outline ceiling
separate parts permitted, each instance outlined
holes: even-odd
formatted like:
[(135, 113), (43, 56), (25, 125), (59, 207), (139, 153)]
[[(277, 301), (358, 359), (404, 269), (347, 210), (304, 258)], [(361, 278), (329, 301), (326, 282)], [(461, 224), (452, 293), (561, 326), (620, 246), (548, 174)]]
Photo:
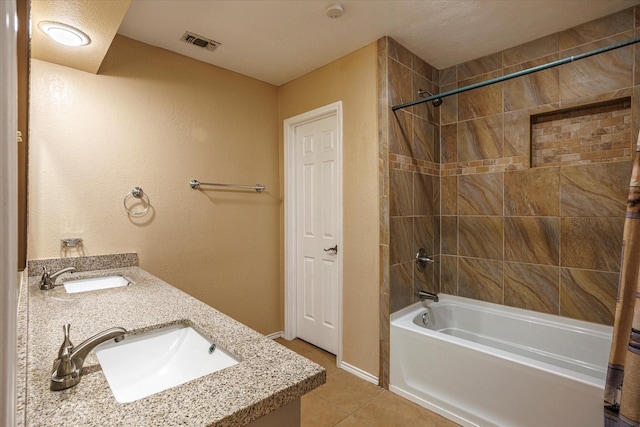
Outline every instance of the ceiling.
[[(365, 46), (386, 35), (390, 36), (436, 68), (442, 69), (509, 48), (616, 12), (640, 4), (640, 0), (334, 0), (32, 0), (32, 57), (96, 73), (116, 33), (279, 86)], [(36, 27), (41, 20), (53, 20), (76, 26), (90, 35), (92, 43), (79, 49), (58, 45), (43, 35)], [(212, 52), (180, 41), (186, 30), (223, 44)], [(337, 3), (343, 6), (344, 14), (338, 20), (327, 17), (326, 8)]]
[[(533, 40), (621, 10), (639, 4), (640, 0), (360, 0), (133, 0), (118, 31), (122, 35), (187, 56), (279, 86), (373, 42), (384, 35), (390, 36), (439, 70)], [(181, 42), (180, 38), (187, 30), (223, 44), (214, 52)], [(336, 2), (344, 7), (344, 15), (338, 19), (328, 18), (326, 8)]]

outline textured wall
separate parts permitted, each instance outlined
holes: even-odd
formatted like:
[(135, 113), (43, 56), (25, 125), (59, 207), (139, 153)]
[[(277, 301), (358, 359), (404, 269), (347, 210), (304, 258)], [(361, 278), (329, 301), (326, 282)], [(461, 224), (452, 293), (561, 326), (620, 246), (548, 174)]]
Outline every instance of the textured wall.
[[(37, 60), (32, 60), (30, 165), (29, 170), (29, 259), (85, 254), (90, 255), (134, 251), (139, 254), (141, 267), (216, 308), (265, 334), (282, 330), (281, 317), (282, 307), (280, 269), (280, 204), (277, 87), (123, 37), (117, 36), (97, 75)], [(188, 183), (193, 177), (205, 182), (260, 183), (268, 187), (264, 193), (222, 190), (201, 192), (190, 189)], [(121, 202), (133, 186), (140, 186), (150, 197), (152, 208), (146, 216), (129, 218)], [(62, 252), (59, 239), (67, 237), (83, 237), (82, 251)]]
[(343, 360), (377, 377), (378, 361), (378, 263), (378, 231), (380, 227), (378, 212), (378, 167), (376, 92), (376, 44), (371, 44), (323, 67), (284, 85), (279, 88), (280, 122), (288, 118), (340, 100), (343, 102), (343, 259)]

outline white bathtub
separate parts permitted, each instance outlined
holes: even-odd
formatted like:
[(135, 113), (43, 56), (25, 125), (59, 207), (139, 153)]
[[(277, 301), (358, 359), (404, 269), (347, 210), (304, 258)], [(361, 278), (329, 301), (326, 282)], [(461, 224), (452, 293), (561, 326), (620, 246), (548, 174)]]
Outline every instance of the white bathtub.
[[(390, 390), (463, 426), (599, 427), (603, 425), (603, 392), (612, 334), (611, 327), (458, 297), (440, 294), (440, 302), (418, 303), (392, 314), (390, 333)], [(428, 327), (421, 326), (424, 312), (429, 318)]]

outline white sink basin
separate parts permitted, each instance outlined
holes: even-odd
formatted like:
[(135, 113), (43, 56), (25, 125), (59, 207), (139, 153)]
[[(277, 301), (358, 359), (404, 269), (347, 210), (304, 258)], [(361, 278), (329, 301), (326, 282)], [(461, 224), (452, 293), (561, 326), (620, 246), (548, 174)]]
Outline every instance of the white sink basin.
[(99, 277), (93, 278), (73, 280), (64, 281), (63, 285), (67, 293), (75, 293), (99, 290), (104, 289), (127, 286), (134, 283), (131, 280), (124, 276), (120, 275), (115, 275), (113, 276)]
[(117, 401), (122, 403), (131, 402), (237, 364), (238, 360), (222, 349), (215, 346), (193, 328), (180, 324), (148, 332), (140, 335), (128, 336), (122, 341), (118, 343), (111, 341), (101, 344), (94, 350), (113, 393)]

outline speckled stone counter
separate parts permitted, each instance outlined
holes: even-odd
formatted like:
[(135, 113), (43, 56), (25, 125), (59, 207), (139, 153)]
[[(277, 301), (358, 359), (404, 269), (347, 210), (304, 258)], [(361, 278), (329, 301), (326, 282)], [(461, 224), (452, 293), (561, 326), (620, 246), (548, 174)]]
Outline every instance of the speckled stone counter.
[[(62, 286), (49, 291), (39, 290), (39, 276), (30, 276), (27, 287), (23, 286), (20, 303), (20, 311), (27, 314), (27, 321), (21, 323), (19, 334), (26, 337), (19, 349), (19, 360), (27, 378), (23, 411), (25, 426), (46, 426), (57, 425), (80, 426), (239, 426), (247, 424), (292, 402), (325, 382), (327, 374), (322, 367), (302, 357), (135, 266), (131, 266), (74, 273), (76, 279), (121, 273), (136, 283), (126, 287), (72, 294), (67, 294)], [(78, 385), (67, 390), (55, 392), (49, 390), (51, 368), (63, 338), (62, 324), (71, 323), (71, 341), (76, 345), (104, 329), (119, 326), (134, 334), (180, 322), (189, 324), (242, 361), (237, 365), (131, 403), (118, 403), (113, 396), (94, 353), (90, 353), (85, 362), (82, 379)], [(30, 265), (30, 271), (41, 271), (41, 266)], [(73, 259), (66, 259), (64, 266), (73, 265)]]

